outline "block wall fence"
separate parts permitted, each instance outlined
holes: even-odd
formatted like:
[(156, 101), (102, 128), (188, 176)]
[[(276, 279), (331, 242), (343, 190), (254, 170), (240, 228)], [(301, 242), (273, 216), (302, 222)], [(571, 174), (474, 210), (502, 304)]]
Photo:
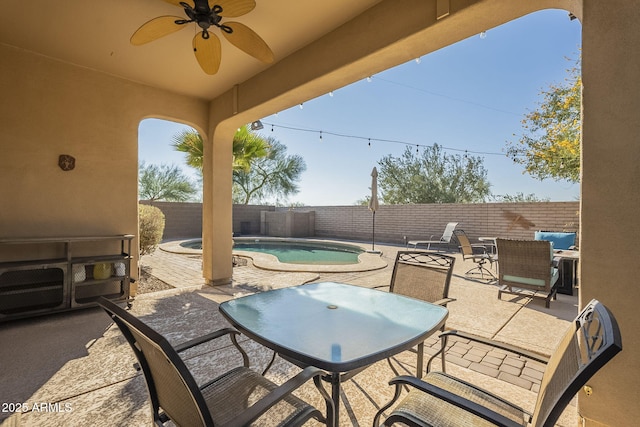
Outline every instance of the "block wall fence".
[[(375, 216), (375, 242), (402, 244), (406, 236), (408, 240), (426, 238), (432, 235), (440, 236), (448, 222), (460, 222), (459, 226), (474, 242), (478, 237), (487, 236), (520, 239), (533, 239), (535, 230), (564, 231), (579, 231), (579, 202), (570, 202), (450, 204), (381, 205)], [(361, 241), (372, 241), (373, 215), (366, 206), (313, 206), (294, 208), (298, 212), (315, 211), (315, 231), (311, 237), (322, 238), (336, 238)], [(202, 237), (202, 205), (198, 203), (182, 203), (141, 201), (140, 203), (156, 206), (165, 213), (165, 240)], [(261, 211), (285, 211), (290, 209), (263, 205), (233, 205), (233, 231), (235, 235), (260, 235)]]

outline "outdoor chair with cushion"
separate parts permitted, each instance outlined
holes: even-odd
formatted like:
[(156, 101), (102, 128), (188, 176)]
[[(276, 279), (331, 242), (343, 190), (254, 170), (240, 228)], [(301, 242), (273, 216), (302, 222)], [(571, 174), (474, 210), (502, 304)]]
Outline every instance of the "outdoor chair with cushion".
[(474, 262), (477, 266), (464, 273), (467, 274), (480, 273), (482, 279), (484, 279), (484, 274), (487, 273), (492, 279), (496, 278), (494, 274), (484, 266), (489, 262), (490, 268), (497, 259), (495, 255), (488, 253), (485, 245), (481, 244), (471, 244), (466, 234), (463, 230), (458, 230), (454, 233), (460, 245), (460, 250), (463, 257), (463, 261), (470, 260)]
[[(293, 391), (313, 379), (328, 405), (332, 405), (332, 401), (320, 384), (320, 378), (325, 372), (311, 366), (279, 386), (249, 368), (249, 359), (235, 338), (240, 333), (230, 328), (225, 328), (174, 347), (161, 335), (137, 318), (111, 301), (101, 297), (98, 302), (119, 328), (127, 340), (136, 356), (145, 378), (151, 401), (154, 424), (160, 426), (170, 420), (176, 425), (187, 426), (246, 426), (258, 420), (261, 425), (288, 426), (298, 426), (313, 418), (324, 423), (326, 419), (319, 410), (292, 395)], [(202, 385), (198, 385), (178, 353), (226, 335), (242, 355), (244, 365), (235, 368)]]
[[(456, 301), (448, 296), (455, 258), (447, 255), (421, 251), (398, 251), (389, 288), (389, 292), (395, 293), (446, 307), (447, 303)], [(423, 371), (424, 343), (420, 343), (417, 348), (417, 377), (421, 378)], [(438, 352), (431, 357), (427, 364), (427, 372), (429, 371), (431, 362), (440, 353), (444, 371), (445, 357), (444, 350), (446, 342)], [(388, 359), (390, 366), (398, 374), (390, 359)]]
[(553, 262), (553, 247), (549, 241), (496, 239), (497, 251), (499, 259), (499, 287), (498, 298), (500, 299), (503, 293), (545, 299), (545, 308), (549, 308), (551, 298), (555, 298), (557, 289), (556, 285), (559, 276), (558, 271)]
[(541, 231), (536, 231), (534, 234), (534, 240), (543, 240), (550, 241), (553, 245), (554, 250), (571, 250), (575, 249), (576, 233), (574, 232), (563, 232)]
[(456, 227), (460, 223), (456, 222), (451, 222), (446, 225), (444, 232), (439, 239), (436, 235), (432, 235), (428, 240), (414, 240), (408, 241), (407, 246), (411, 245), (415, 249), (419, 246), (427, 245), (427, 250), (429, 250), (432, 244), (437, 245), (450, 244)]
[[(594, 374), (622, 350), (622, 340), (616, 320), (606, 307), (596, 300), (592, 300), (570, 325), (569, 329), (550, 358), (546, 360), (541, 356), (495, 341), (454, 331), (446, 332), (442, 335), (455, 335), (517, 355), (547, 363), (542, 379), (532, 415), (518, 406), (489, 392), (448, 374), (437, 372), (428, 373), (423, 380), (408, 376), (398, 377), (391, 380), (390, 385), (395, 385), (395, 395), (391, 402), (383, 406), (375, 416), (373, 425), (378, 426), (381, 415), (397, 401), (405, 385), (410, 391), (385, 420), (384, 425), (389, 426), (397, 422), (413, 426), (522, 426), (553, 427), (568, 404)], [(587, 394), (591, 389), (585, 388)]]

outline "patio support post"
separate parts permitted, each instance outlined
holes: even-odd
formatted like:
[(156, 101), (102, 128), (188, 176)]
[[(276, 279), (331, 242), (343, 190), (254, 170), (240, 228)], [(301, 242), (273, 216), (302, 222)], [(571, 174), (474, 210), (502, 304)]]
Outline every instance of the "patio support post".
[(220, 285), (230, 283), (232, 276), (232, 259), (231, 255), (233, 243), (232, 214), (232, 143), (235, 130), (232, 126), (226, 126), (210, 127), (210, 137), (205, 139), (204, 150), (203, 175), (203, 275), (207, 284), (214, 285)]
[(582, 390), (578, 395), (578, 409), (587, 426), (616, 425), (634, 425), (640, 417), (639, 393), (634, 373), (640, 371), (640, 337), (640, 318), (637, 313), (637, 303), (640, 299), (640, 289), (637, 285), (638, 280), (636, 244), (640, 238), (640, 225), (637, 220), (637, 213), (640, 209), (640, 193), (637, 185), (640, 180), (640, 153), (639, 136), (640, 86), (640, 57), (636, 54), (640, 39), (640, 9), (637, 1), (615, 0), (604, 2), (584, 0), (582, 22), (583, 26), (582, 55), (583, 107), (581, 160), (580, 277), (580, 307), (593, 298), (597, 298), (613, 312), (619, 323), (624, 347), (619, 356), (589, 381), (594, 394), (587, 396)]

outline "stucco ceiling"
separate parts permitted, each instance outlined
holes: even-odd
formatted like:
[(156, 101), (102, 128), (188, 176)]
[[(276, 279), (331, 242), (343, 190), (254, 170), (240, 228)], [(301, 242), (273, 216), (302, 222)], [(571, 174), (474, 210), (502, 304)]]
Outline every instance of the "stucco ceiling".
[[(102, 1), (68, 0), (60, 1), (40, 0), (22, 1), (3, 1), (0, 7), (0, 42), (76, 65), (92, 69), (137, 82), (187, 95), (211, 99), (273, 65), (266, 65), (234, 47), (222, 37), (222, 61), (218, 73), (212, 76), (205, 74), (197, 63), (191, 47), (196, 25), (141, 46), (132, 46), (128, 40), (138, 27), (152, 18), (163, 15), (184, 16), (183, 9), (162, 0), (108, 0)], [(250, 27), (264, 39), (274, 52), (275, 63), (353, 18), (381, 0), (256, 0), (257, 7), (246, 15), (233, 19)]]

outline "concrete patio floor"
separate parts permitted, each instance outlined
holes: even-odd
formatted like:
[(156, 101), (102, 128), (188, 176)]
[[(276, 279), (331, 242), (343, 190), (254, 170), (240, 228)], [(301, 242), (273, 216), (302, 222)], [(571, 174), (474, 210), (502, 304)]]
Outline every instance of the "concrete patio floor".
[[(77, 311), (0, 324), (0, 405), (0, 426), (93, 426), (98, 425), (151, 426), (149, 403), (143, 377), (133, 367), (135, 357), (118, 330), (99, 308)], [(401, 247), (376, 244), (387, 267), (371, 271), (326, 273), (265, 271), (255, 268), (250, 261), (244, 266), (235, 266), (232, 285), (216, 287), (202, 286), (201, 259), (196, 255), (181, 255), (158, 251), (140, 260), (156, 277), (176, 287), (172, 290), (139, 295), (134, 300), (131, 311), (176, 344), (228, 325), (217, 309), (219, 303), (238, 296), (269, 289), (317, 281), (334, 281), (369, 287), (388, 285), (395, 254)], [(542, 302), (503, 296), (503, 300), (497, 300), (497, 288), (493, 282), (470, 279), (463, 274), (474, 265), (457, 256), (450, 294), (456, 301), (450, 304), (447, 328), (458, 329), (510, 343), (548, 356), (577, 312), (577, 296), (559, 295), (547, 310)], [(544, 366), (456, 340), (447, 351), (447, 371), (509, 399), (527, 409), (532, 410)], [(393, 390), (386, 384), (395, 375), (383, 360), (361, 372), (343, 385), (341, 426), (370, 426), (376, 410), (391, 397)], [(197, 381), (204, 381), (242, 362), (239, 356), (227, 343), (217, 346), (207, 345), (183, 354)], [(241, 344), (249, 354), (251, 366), (261, 371), (271, 357), (271, 351), (243, 337)], [(296, 373), (299, 369), (279, 358), (266, 376), (279, 384)], [(323, 401), (310, 383), (300, 390), (300, 396), (324, 410)], [(415, 373), (415, 355), (407, 352), (396, 357), (405, 373)], [(570, 404), (557, 425), (577, 426), (576, 407)], [(21, 404), (28, 412), (13, 414), (14, 404)], [(437, 340), (431, 337), (427, 347), (437, 345)]]

